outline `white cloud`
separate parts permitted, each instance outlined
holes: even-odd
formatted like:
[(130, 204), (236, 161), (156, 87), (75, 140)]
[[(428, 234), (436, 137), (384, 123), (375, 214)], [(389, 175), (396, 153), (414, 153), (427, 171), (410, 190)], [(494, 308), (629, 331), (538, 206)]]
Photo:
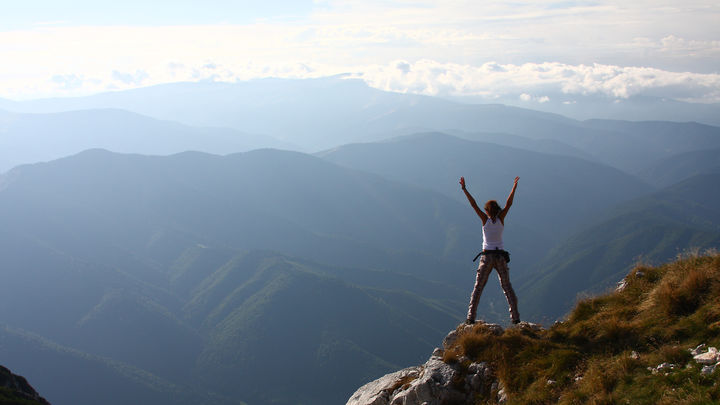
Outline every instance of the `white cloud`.
[(520, 100), (527, 103), (531, 102), (544, 103), (549, 102), (550, 100), (551, 99), (547, 96), (533, 96), (529, 94), (525, 93), (521, 93), (519, 97)]
[(53, 76), (51, 80), (59, 85), (61, 89), (68, 90), (72, 90), (77, 89), (82, 87), (85, 81), (83, 77), (73, 74), (69, 74), (67, 75), (57, 75)]
[(622, 67), (607, 65), (571, 65), (560, 63), (528, 63), (520, 65), (502, 64), (491, 62), (478, 66), (443, 64), (428, 59), (411, 64), (403, 60), (386, 66), (378, 65), (367, 67), (361, 77), (373, 86), (384, 90), (446, 96), (480, 96), (490, 99), (501, 97), (515, 96), (523, 101), (544, 103), (551, 100), (547, 94), (558, 93), (570, 95), (600, 95), (615, 99), (621, 99), (641, 95), (663, 97), (693, 102), (720, 102), (720, 74), (679, 73), (644, 67)]
[(658, 48), (660, 52), (669, 53), (681, 56), (707, 56), (716, 57), (720, 56), (720, 40), (689, 40), (672, 35), (668, 35), (660, 40)]
[[(684, 72), (673, 72), (647, 67), (622, 67), (610, 65), (573, 65), (556, 62), (515, 64), (488, 62), (478, 66), (444, 63), (426, 59), (414, 62), (395, 60), (387, 64), (340, 66), (312, 63), (265, 64), (246, 61), (222, 63), (208, 58), (195, 63), (169, 62), (148, 70), (112, 70), (106, 73), (82, 75), (74, 74), (56, 74), (42, 84), (30, 80), (20, 83), (20, 87), (26, 85), (39, 94), (56, 94), (77, 95), (170, 82), (208, 80), (233, 82), (263, 77), (309, 78), (348, 73), (367, 82), (370, 86), (387, 91), (442, 96), (475, 96), (490, 100), (505, 97), (515, 97), (525, 102), (548, 103), (554, 94), (577, 95), (599, 95), (616, 100), (641, 95), (669, 98), (692, 102), (715, 103), (720, 102), (720, 74), (708, 74)], [(0, 79), (0, 88), (14, 90)]]
[(559, 2), (553, 0), (487, 1), (461, 0), (317, 0), (315, 10), (300, 20), (269, 20), (243, 25), (132, 26), (95, 26), (39, 25), (20, 31), (0, 31), (0, 97), (25, 98), (84, 94), (167, 82), (205, 79), (229, 81), (266, 77), (315, 77), (351, 72), (377, 87), (389, 90), (427, 94), (495, 97), (528, 94), (533, 102), (548, 102), (557, 91), (567, 94), (598, 94), (621, 98), (644, 94), (698, 101), (718, 101), (717, 78), (720, 55), (720, 3), (708, 0), (591, 0)]
[(126, 85), (135, 86), (142, 85), (149, 77), (148, 73), (142, 70), (138, 70), (133, 73), (129, 72), (121, 72), (114, 69), (112, 73), (112, 78)]

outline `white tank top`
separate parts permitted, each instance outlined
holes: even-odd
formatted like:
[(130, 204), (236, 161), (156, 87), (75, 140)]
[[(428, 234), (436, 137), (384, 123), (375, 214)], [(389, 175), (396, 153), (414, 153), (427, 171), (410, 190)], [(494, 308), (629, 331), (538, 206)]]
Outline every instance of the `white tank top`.
[(501, 220), (498, 218), (495, 219), (495, 223), (491, 218), (488, 218), (486, 222), (483, 226), (483, 250), (493, 250), (497, 249), (504, 250), (503, 244), (502, 237), (504, 226)]

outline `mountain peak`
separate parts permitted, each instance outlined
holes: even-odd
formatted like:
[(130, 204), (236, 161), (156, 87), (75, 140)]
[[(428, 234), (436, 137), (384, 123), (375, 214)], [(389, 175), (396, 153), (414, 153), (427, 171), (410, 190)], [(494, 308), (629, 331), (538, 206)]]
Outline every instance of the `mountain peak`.
[[(556, 322), (549, 330), (527, 322), (504, 330), (498, 325), (480, 322), (474, 325), (461, 324), (444, 339), (442, 349), (436, 348), (427, 363), (387, 375), (360, 388), (348, 401), (348, 405), (380, 405), (396, 403), (478, 403), (510, 401), (514, 403), (595, 403), (600, 401), (658, 403), (672, 391), (672, 402), (716, 402), (720, 397), (720, 389), (716, 382), (720, 361), (717, 349), (720, 339), (720, 254), (712, 252), (707, 255), (689, 254), (672, 263), (657, 267), (639, 266), (632, 270), (613, 293), (580, 301), (565, 322)], [(409, 398), (416, 402), (405, 402)]]

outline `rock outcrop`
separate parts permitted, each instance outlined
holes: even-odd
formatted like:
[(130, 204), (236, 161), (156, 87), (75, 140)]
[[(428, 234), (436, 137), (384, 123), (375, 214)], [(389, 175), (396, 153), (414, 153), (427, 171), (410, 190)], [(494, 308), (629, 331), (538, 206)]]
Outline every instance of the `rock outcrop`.
[(700, 373), (704, 375), (712, 375), (720, 365), (720, 353), (716, 347), (709, 347), (706, 352), (705, 350), (707, 346), (703, 343), (694, 349), (690, 349), (692, 355), (695, 362), (703, 366)]
[(547, 330), (538, 325), (524, 322), (505, 330), (492, 324), (461, 325), (445, 337), (442, 347), (436, 349), (425, 364), (392, 374), (360, 388), (346, 404), (353, 405), (463, 405), (514, 403), (606, 403), (610, 400), (619, 403), (660, 403), (669, 399), (674, 403), (718, 403), (720, 367), (720, 347), (715, 337), (720, 328), (720, 256), (713, 251), (706, 256), (691, 255), (657, 267), (642, 265), (633, 269), (618, 291), (581, 300), (565, 320), (556, 322)]
[(0, 394), (2, 404), (30, 404), (35, 403), (41, 405), (50, 405), (50, 403), (40, 396), (27, 381), (24, 377), (13, 374), (10, 370), (0, 365)]
[[(498, 402), (503, 402), (504, 392), (493, 371), (487, 363), (471, 362), (466, 358), (451, 364), (445, 363), (442, 358), (444, 351), (454, 344), (461, 335), (473, 329), (474, 325), (462, 325), (447, 335), (443, 341), (443, 348), (436, 348), (427, 362), (423, 365), (407, 368), (384, 376), (359, 388), (345, 405), (433, 405), (456, 404), (474, 404), (477, 397), (485, 397), (493, 391), (497, 396)], [(483, 324), (484, 328), (496, 334), (503, 334), (503, 329), (497, 324)]]

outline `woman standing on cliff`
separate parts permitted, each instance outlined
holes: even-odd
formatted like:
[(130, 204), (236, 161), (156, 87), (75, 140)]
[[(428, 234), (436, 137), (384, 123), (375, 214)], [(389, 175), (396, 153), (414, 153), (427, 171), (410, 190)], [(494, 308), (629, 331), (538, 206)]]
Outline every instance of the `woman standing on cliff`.
[(504, 249), (502, 238), (505, 218), (513, 202), (515, 192), (519, 181), (519, 177), (515, 177), (512, 189), (507, 199), (505, 207), (501, 208), (496, 200), (488, 200), (484, 207), (484, 212), (479, 208), (476, 202), (466, 188), (464, 177), (460, 177), (460, 184), (462, 189), (474, 210), (481, 219), (483, 224), (483, 251), (479, 254), (480, 261), (477, 271), (477, 275), (468, 310), (466, 323), (471, 324), (475, 322), (477, 307), (483, 289), (493, 268), (497, 271), (501, 285), (509, 305), (509, 309), (512, 321), (515, 325), (520, 322), (517, 306), (517, 298), (509, 279), (509, 255)]

